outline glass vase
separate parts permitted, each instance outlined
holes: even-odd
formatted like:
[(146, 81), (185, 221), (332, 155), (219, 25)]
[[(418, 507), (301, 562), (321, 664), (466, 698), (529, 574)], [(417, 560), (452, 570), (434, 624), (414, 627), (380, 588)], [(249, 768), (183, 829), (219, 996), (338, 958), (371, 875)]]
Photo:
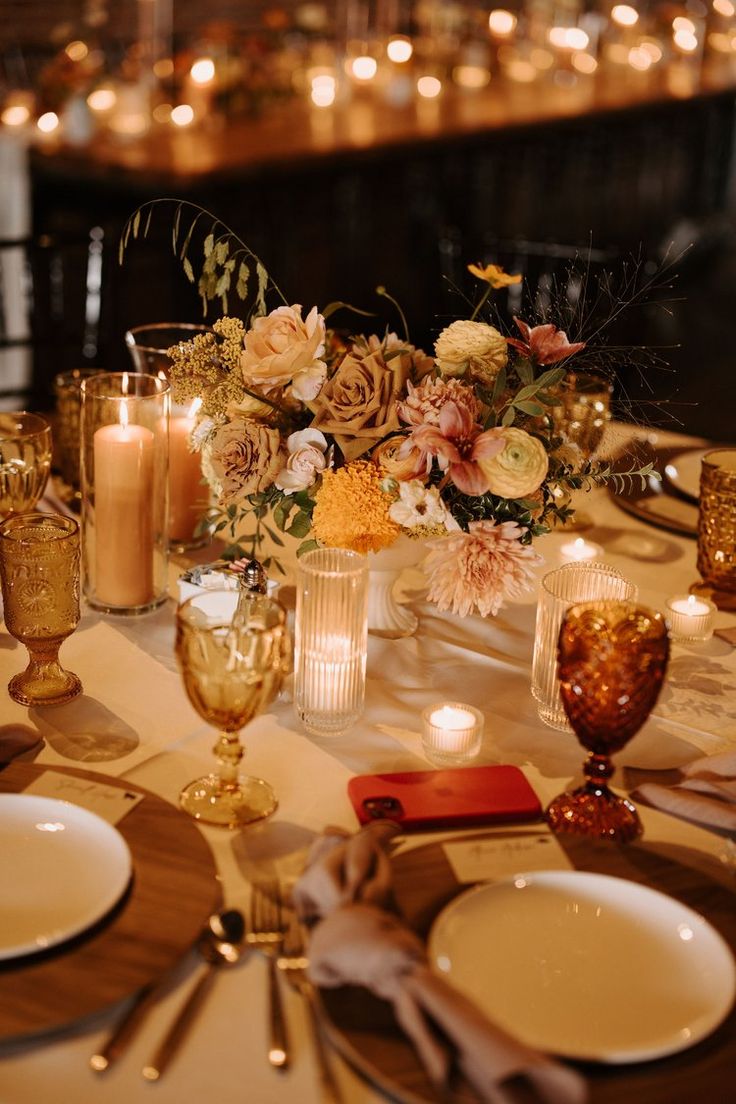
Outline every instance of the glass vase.
[(138, 615), (156, 608), (167, 599), (168, 433), (170, 400), (168, 383), (158, 376), (135, 373), (102, 373), (84, 381), (82, 388), (81, 428), (82, 532), (84, 595), (89, 605), (100, 611), (123, 615)]
[(70, 370), (56, 375), (53, 382), (55, 401), (55, 413), (53, 439), (53, 465), (60, 477), (56, 490), (63, 502), (77, 513), (81, 508), (81, 482), (80, 469), (81, 447), (81, 390), (83, 381), (99, 373), (101, 369), (88, 367)]
[(320, 548), (306, 554), (299, 561), (295, 627), (295, 709), (305, 729), (312, 734), (337, 736), (348, 730), (362, 714), (364, 704), (367, 639), (368, 568), (365, 556), (343, 549)]
[(636, 600), (637, 588), (616, 569), (606, 564), (595, 562), (568, 563), (548, 573), (542, 580), (537, 609), (531, 685), (532, 694), (538, 704), (538, 712), (542, 721), (551, 727), (563, 731), (572, 732), (560, 696), (557, 665), (557, 650), (560, 627), (566, 612), (575, 604), (607, 599), (632, 602)]
[(697, 550), (697, 568), (704, 582), (691, 588), (694, 592), (705, 595), (721, 609), (736, 610), (736, 449), (719, 449), (708, 453), (702, 459), (701, 470)]

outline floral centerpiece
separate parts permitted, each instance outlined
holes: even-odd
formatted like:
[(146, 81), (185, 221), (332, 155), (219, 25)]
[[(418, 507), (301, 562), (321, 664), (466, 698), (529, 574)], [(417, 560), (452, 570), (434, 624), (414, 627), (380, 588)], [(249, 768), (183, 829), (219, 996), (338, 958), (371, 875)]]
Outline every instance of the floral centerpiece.
[[(327, 321), (342, 304), (305, 308), (284, 299), (269, 312), (265, 294), (277, 289), (256, 257), (217, 221), (204, 241), (204, 259), (198, 285), (205, 302), (218, 297), (226, 311), (231, 286), (245, 303), (253, 269), (257, 285), (247, 323), (226, 313), (208, 332), (170, 349), (172, 387), (175, 401), (202, 400), (191, 447), (201, 450), (203, 472), (216, 500), (204, 522), (213, 532), (234, 537), (227, 556), (257, 555), (265, 534), (279, 547), (284, 533), (301, 541), (297, 555), (321, 544), (374, 553), (391, 546), (402, 534), (423, 540), (429, 600), (458, 614), (495, 615), (505, 601), (531, 586), (539, 559), (533, 540), (571, 516), (571, 491), (626, 476), (651, 474), (651, 465), (616, 475), (607, 461), (588, 461), (556, 431), (551, 413), (570, 361), (586, 347), (550, 322), (536, 325), (516, 316), (513, 336), (480, 317), (493, 291), (521, 281), (495, 264), (467, 266), (483, 290), (470, 317), (455, 320), (438, 334), (432, 355), (412, 345), (407, 330), (343, 337)], [(191, 227), (180, 254), (190, 281), (196, 278), (188, 255)], [(140, 211), (127, 228), (122, 247), (140, 231)], [(256, 523), (247, 538), (240, 531), (247, 515)], [(264, 557), (264, 567), (281, 567), (273, 557)]]

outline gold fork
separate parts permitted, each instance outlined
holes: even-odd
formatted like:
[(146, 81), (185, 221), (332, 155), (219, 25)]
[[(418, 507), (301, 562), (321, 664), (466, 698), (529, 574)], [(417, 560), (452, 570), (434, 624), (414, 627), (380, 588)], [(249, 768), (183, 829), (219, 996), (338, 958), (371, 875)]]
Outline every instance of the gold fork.
[(291, 911), (285, 929), (282, 952), (278, 958), (278, 967), (283, 970), (290, 985), (303, 997), (308, 1014), (322, 1091), (323, 1104), (343, 1104), (343, 1098), (335, 1077), (329, 1057), (318, 1008), (318, 1000), (313, 986), (306, 973), (308, 961), (305, 951), (302, 928), (295, 914)]
[(268, 961), (269, 993), (269, 1021), (270, 1035), (268, 1056), (270, 1064), (280, 1070), (287, 1069), (289, 1062), (289, 1050), (285, 1019), (276, 965), (284, 937), (284, 928), (280, 888), (276, 878), (267, 881), (252, 884), (247, 942), (263, 952)]

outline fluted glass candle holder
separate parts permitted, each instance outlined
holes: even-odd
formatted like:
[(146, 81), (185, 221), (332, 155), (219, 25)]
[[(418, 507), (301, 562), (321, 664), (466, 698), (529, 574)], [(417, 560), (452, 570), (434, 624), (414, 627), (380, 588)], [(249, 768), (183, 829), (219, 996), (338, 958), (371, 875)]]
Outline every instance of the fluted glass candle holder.
[(539, 717), (550, 727), (563, 731), (572, 731), (561, 701), (557, 669), (557, 646), (561, 623), (569, 608), (578, 603), (607, 599), (635, 601), (638, 589), (616, 569), (606, 564), (595, 562), (576, 562), (566, 564), (544, 576), (538, 600), (531, 686), (533, 696), (537, 702)]
[(710, 599), (721, 609), (736, 610), (736, 449), (719, 449), (708, 453), (702, 458), (700, 488), (697, 553), (697, 568), (703, 581), (690, 589)]
[(135, 615), (150, 611), (164, 602), (167, 596), (168, 427), (170, 400), (168, 383), (160, 377), (136, 373), (102, 373), (85, 381), (82, 387), (82, 463), (82, 543), (85, 600), (94, 608), (107, 613)]
[(366, 557), (344, 549), (320, 548), (306, 554), (299, 561), (295, 627), (295, 710), (306, 730), (312, 734), (337, 736), (348, 730), (361, 715), (364, 707), (367, 634), (368, 570)]

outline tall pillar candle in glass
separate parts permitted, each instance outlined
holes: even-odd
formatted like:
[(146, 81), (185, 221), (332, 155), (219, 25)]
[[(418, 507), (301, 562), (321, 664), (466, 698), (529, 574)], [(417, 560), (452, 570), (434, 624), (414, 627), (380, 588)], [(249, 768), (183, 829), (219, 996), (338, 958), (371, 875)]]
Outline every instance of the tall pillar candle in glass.
[(295, 628), (295, 709), (306, 730), (319, 736), (337, 736), (348, 730), (360, 716), (364, 707), (367, 634), (368, 571), (366, 558), (358, 553), (342, 549), (320, 548), (304, 555), (299, 563)]
[(636, 600), (637, 588), (616, 569), (606, 564), (595, 562), (571, 562), (546, 574), (542, 581), (538, 600), (531, 684), (532, 694), (538, 704), (539, 717), (549, 726), (564, 731), (572, 732), (560, 696), (557, 663), (557, 648), (561, 624), (566, 613), (574, 604), (607, 599), (632, 602)]
[(167, 596), (168, 433), (170, 401), (169, 384), (157, 376), (135, 373), (102, 373), (84, 381), (82, 388), (82, 454), (81, 458), (84, 597), (93, 608), (109, 613), (132, 615), (146, 613), (164, 602)]

